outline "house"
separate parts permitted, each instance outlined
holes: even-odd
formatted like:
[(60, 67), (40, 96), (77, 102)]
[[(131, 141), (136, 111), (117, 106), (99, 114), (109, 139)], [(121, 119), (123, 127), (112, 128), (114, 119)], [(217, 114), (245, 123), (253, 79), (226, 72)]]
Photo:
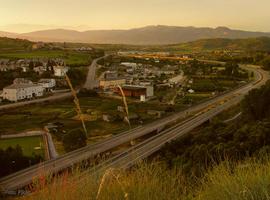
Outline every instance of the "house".
[(122, 62), (120, 65), (131, 68), (135, 69), (137, 67), (137, 63), (126, 62)]
[(56, 85), (56, 80), (54, 79), (40, 79), (38, 83), (41, 85), (42, 85), (43, 88), (47, 91), (51, 91)]
[(118, 73), (115, 71), (106, 71), (104, 74), (104, 78), (107, 79), (116, 79), (118, 77)]
[(100, 86), (100, 88), (105, 89), (114, 88), (118, 86), (119, 84), (120, 86), (126, 84), (126, 79), (124, 78), (111, 78), (109, 79), (104, 79), (100, 80), (99, 84)]
[(142, 80), (139, 84), (139, 85), (144, 86), (151, 86), (152, 84), (152, 82), (147, 81), (143, 81), (142, 83)]
[(192, 89), (190, 89), (189, 88), (188, 93), (192, 94), (196, 92)]
[(54, 75), (58, 77), (64, 77), (65, 76), (69, 69), (68, 67), (64, 66), (55, 66), (53, 67), (54, 71)]
[(42, 66), (37, 66), (32, 69), (37, 73), (41, 75), (42, 74), (47, 71), (47, 67), (45, 66), (44, 66), (40, 65)]
[(126, 72), (132, 74), (134, 71), (135, 70), (131, 67), (129, 68), (128, 69), (127, 67)]
[(81, 48), (76, 48), (77, 51), (92, 51), (94, 49), (90, 47), (79, 47)]
[(159, 76), (163, 74), (166, 75), (174, 75), (175, 73), (175, 71), (171, 70), (158, 70), (157, 72), (156, 70), (156, 75), (160, 75)]
[[(154, 96), (154, 91), (153, 86), (149, 86), (131, 85), (124, 85), (123, 84), (122, 89), (126, 97), (132, 97), (139, 98), (142, 100), (140, 101), (145, 101), (145, 98), (148, 98)], [(118, 89), (115, 91), (120, 95), (121, 95), (121, 91)]]
[(11, 101), (16, 102), (22, 100), (29, 99), (37, 97), (43, 96), (43, 94), (44, 90), (42, 86), (38, 84), (28, 83), (23, 83), (19, 84), (13, 84), (4, 88), (3, 91), (2, 98)]
[(15, 85), (22, 84), (33, 84), (33, 82), (27, 79), (23, 78), (17, 78), (13, 80), (13, 84), (17, 84)]

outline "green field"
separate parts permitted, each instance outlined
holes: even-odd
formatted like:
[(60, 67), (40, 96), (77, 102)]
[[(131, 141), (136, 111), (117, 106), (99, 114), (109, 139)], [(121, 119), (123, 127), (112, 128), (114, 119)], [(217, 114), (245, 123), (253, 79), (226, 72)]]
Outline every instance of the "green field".
[[(31, 156), (34, 154), (44, 157), (44, 145), (43, 140), (41, 136), (33, 136), (29, 137), (24, 137), (5, 139), (0, 139), (0, 149), (6, 149), (9, 147), (15, 147), (18, 145), (22, 147), (23, 153), (26, 156)], [(37, 147), (42, 147), (39, 149), (34, 149)]]
[(0, 53), (0, 58), (17, 59), (23, 59), (42, 58), (59, 58), (65, 60), (66, 64), (69, 65), (89, 65), (91, 62), (91, 56), (87, 53), (77, 52), (73, 51), (53, 50), (37, 50), (33, 51), (28, 51), (12, 52), (8, 52)]
[[(22, 108), (18, 108), (16, 111), (2, 112), (0, 115), (0, 132), (7, 134), (12, 134), (33, 129), (39, 129), (44, 127), (48, 123), (58, 122), (62, 123), (67, 131), (71, 130), (75, 128), (81, 127), (81, 122), (77, 120), (72, 119), (76, 114), (74, 104), (71, 100), (65, 100), (65, 101), (48, 104), (33, 105)], [(98, 97), (85, 97), (80, 99), (81, 106), (84, 113), (91, 111), (97, 111), (101, 113), (107, 113), (116, 112), (117, 106), (122, 104), (120, 100), (106, 99)], [(127, 128), (125, 123), (111, 123), (103, 122), (100, 118), (100, 120), (92, 122), (86, 122), (87, 130), (88, 128), (91, 135), (113, 134), (124, 128)], [(16, 126), (12, 126), (12, 124), (16, 124)], [(97, 131), (100, 130), (100, 133)]]
[[(40, 129), (44, 127), (47, 123), (53, 123), (58, 122), (62, 123), (67, 131), (80, 127), (81, 127), (81, 122), (77, 120), (72, 119), (76, 114), (74, 103), (70, 100), (64, 100), (64, 101), (47, 104), (43, 104), (27, 106), (15, 110), (7, 111), (0, 112), (0, 132), (7, 134), (12, 134), (24, 131), (35, 129)], [(80, 103), (83, 113), (97, 112), (101, 114), (104, 113), (113, 114), (117, 113), (117, 107), (123, 105), (122, 100), (104, 98), (102, 97), (80, 97)], [(101, 118), (96, 121), (86, 121), (86, 125), (89, 132), (92, 136), (101, 135), (111, 134), (115, 134), (129, 127), (121, 121), (119, 121), (112, 123), (104, 122)], [(130, 113), (136, 113), (140, 114), (152, 109), (165, 110), (166, 105), (160, 105), (157, 103), (151, 102), (147, 102), (143, 104), (139, 103), (133, 103), (129, 102), (129, 109)], [(12, 124), (16, 124), (16, 126), (12, 126)]]

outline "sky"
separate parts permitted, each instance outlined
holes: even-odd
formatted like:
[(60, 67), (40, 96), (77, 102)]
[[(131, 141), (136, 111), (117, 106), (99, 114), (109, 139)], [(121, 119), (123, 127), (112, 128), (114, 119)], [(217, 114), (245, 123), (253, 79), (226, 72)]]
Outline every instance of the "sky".
[(208, 27), (226, 26), (235, 29), (270, 32), (270, 0), (0, 0), (0, 31), (18, 32), (19, 33), (48, 29), (61, 28), (79, 30), (79, 31), (101, 29), (127, 29), (141, 27), (151, 25), (164, 25), (185, 26)]

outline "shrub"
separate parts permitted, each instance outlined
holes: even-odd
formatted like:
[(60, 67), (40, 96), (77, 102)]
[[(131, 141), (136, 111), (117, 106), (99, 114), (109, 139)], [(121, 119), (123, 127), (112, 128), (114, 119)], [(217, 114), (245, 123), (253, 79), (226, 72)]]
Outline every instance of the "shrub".
[(64, 134), (63, 141), (64, 147), (67, 152), (75, 150), (82, 147), (86, 146), (86, 142), (87, 138), (84, 132), (80, 129), (76, 129), (71, 131), (65, 135)]

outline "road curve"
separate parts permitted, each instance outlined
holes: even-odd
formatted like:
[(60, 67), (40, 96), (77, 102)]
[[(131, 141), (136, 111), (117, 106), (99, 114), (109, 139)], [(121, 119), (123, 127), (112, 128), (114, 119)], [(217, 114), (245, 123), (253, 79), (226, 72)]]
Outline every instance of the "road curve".
[(96, 79), (96, 72), (97, 62), (109, 56), (107, 55), (104, 56), (93, 60), (90, 66), (89, 65), (88, 73), (85, 84), (84, 83), (84, 88), (89, 89), (93, 89), (97, 87), (98, 87), (98, 81)]
[[(31, 183), (34, 178), (44, 174), (45, 175), (58, 172), (63, 169), (70, 167), (74, 164), (82, 161), (118, 146), (152, 132), (156, 130), (161, 129), (169, 124), (177, 122), (177, 120), (185, 118), (189, 114), (196, 114), (200, 113), (203, 109), (207, 109), (215, 104), (219, 104), (220, 102), (225, 100), (231, 102), (230, 106), (237, 102), (239, 102), (247, 92), (254, 88), (257, 88), (264, 84), (269, 78), (268, 73), (260, 69), (244, 65), (246, 66), (241, 66), (255, 72), (255, 78), (257, 78), (253, 82), (240, 87), (232, 91), (226, 93), (222, 95), (211, 99), (188, 109), (182, 112), (177, 113), (163, 119), (161, 119), (149, 124), (126, 132), (112, 137), (101, 142), (94, 144), (64, 155), (52, 160), (31, 167), (8, 176), (0, 179), (0, 191), (6, 191), (15, 190), (23, 187)], [(200, 124), (198, 120), (198, 122), (194, 123), (194, 126)], [(221, 110), (225, 110), (225, 105), (223, 106)], [(219, 112), (215, 112), (213, 116), (217, 114)], [(211, 117), (210, 112), (208, 116)], [(234, 99), (237, 98), (237, 101)]]

